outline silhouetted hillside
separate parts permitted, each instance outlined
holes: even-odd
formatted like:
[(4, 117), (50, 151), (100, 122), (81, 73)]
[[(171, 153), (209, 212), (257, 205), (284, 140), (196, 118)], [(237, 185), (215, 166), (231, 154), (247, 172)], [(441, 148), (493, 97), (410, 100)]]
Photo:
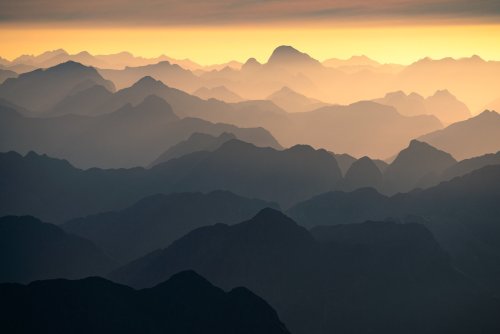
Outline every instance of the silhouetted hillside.
[(72, 220), (62, 226), (65, 230), (93, 241), (115, 259), (123, 263), (130, 261), (154, 250), (169, 244), (183, 235), (196, 228), (217, 223), (223, 223), (227, 224), (248, 219), (265, 207), (275, 207), (275, 204), (258, 200), (240, 197), (229, 192), (216, 191), (207, 194), (197, 193), (183, 193), (167, 195), (154, 195), (143, 199), (132, 206), (120, 211), (97, 214)]
[(497, 112), (491, 111), (484, 111), (481, 114), (464, 121), (452, 124), (442, 130), (438, 130), (420, 137), (419, 140), (424, 141), (451, 154), (458, 159), (465, 159), (478, 156), (489, 153), (494, 153), (500, 151), (500, 116)]
[(28, 285), (8, 284), (0, 284), (1, 301), (0, 330), (10, 333), (132, 333), (183, 333), (188, 334), (203, 333), (268, 334), (289, 333), (275, 312), (266, 302), (245, 288), (240, 287), (226, 292), (214, 286), (193, 271), (186, 271), (174, 275), (166, 281), (150, 289), (136, 290), (100, 278), (94, 277), (76, 281), (58, 280), (38, 281)]
[(445, 170), (441, 178), (444, 180), (449, 180), (455, 177), (464, 175), (481, 168), (492, 165), (500, 165), (500, 151), (496, 153), (488, 154), (481, 156), (463, 160)]
[(44, 223), (32, 216), (5, 216), (0, 219), (0, 276), (0, 282), (18, 282), (23, 283), (41, 279), (64, 278), (76, 279), (93, 275), (102, 275), (113, 269), (115, 263), (108, 258), (105, 254), (90, 241), (67, 233), (55, 225)]
[(455, 266), (481, 284), (500, 294), (499, 278), (500, 267), (498, 260), (500, 256), (500, 231), (497, 223), (500, 210), (496, 199), (500, 197), (500, 166), (489, 166), (422, 191), (417, 191), (390, 197), (383, 196), (373, 190), (360, 190), (350, 193), (334, 192), (321, 195), (296, 205), (287, 212), (302, 225), (308, 226), (340, 224), (362, 222), (368, 220), (379, 220), (391, 217), (405, 221), (415, 221), (423, 223), (431, 230), (445, 249), (451, 253)]
[(200, 151), (207, 151), (211, 152), (219, 148), (223, 144), (228, 141), (237, 138), (231, 133), (223, 133), (218, 136), (217, 137), (202, 133), (193, 133), (188, 139), (177, 144), (171, 147), (166, 151), (159, 156), (151, 165), (152, 166), (165, 162), (172, 159), (181, 157), (181, 156)]
[(391, 194), (398, 192), (406, 192), (418, 187), (426, 187), (438, 183), (442, 172), (458, 162), (449, 154), (439, 150), (425, 143), (416, 140), (412, 140), (407, 148), (401, 151), (393, 162), (386, 169), (384, 175), (384, 192)]
[[(335, 189), (341, 178), (340, 170), (334, 157), (324, 150), (316, 150), (306, 145), (298, 145), (286, 150), (278, 151), (271, 148), (262, 148), (237, 140), (230, 140), (213, 152), (200, 152), (178, 159), (170, 164), (163, 164), (156, 166), (158, 170), (169, 168), (165, 166), (184, 165), (178, 169), (187, 171), (177, 182), (177, 188), (186, 191), (208, 191), (216, 189), (228, 190), (244, 196), (258, 198), (269, 201), (276, 201), (281, 205), (286, 206), (319, 193), (327, 189)], [(192, 163), (190, 159), (196, 159), (196, 163)]]
[(500, 325), (493, 315), (498, 309), (497, 301), (491, 303), (451, 266), (448, 257), (425, 227), (413, 224), (401, 225), (390, 223), (368, 223), (360, 225), (348, 225), (328, 231), (325, 236), (336, 241), (317, 242), (312, 235), (289, 218), (274, 210), (265, 209), (250, 220), (233, 226), (219, 224), (195, 230), (165, 249), (150, 254), (118, 270), (112, 275), (113, 279), (135, 286), (152, 286), (177, 270), (194, 269), (225, 289), (243, 284), (262, 296), (274, 306), (291, 331), (298, 333), (365, 333), (369, 331), (389, 333), (420, 333), (424, 330), (429, 333), (464, 332), (474, 328), (493, 333)]
[(363, 157), (352, 163), (352, 164), (346, 173), (342, 185), (342, 189), (348, 191), (368, 187), (378, 189), (383, 185), (383, 175), (373, 160), (368, 157)]
[(114, 85), (110, 82), (102, 78), (94, 68), (84, 66), (75, 62), (69, 61), (48, 69), (40, 69), (20, 75), (16, 78), (7, 79), (4, 83), (0, 85), (0, 97), (4, 98), (31, 111), (38, 112), (45, 112), (56, 105), (60, 101), (67, 96), (96, 85), (100, 85), (111, 91), (114, 90)]

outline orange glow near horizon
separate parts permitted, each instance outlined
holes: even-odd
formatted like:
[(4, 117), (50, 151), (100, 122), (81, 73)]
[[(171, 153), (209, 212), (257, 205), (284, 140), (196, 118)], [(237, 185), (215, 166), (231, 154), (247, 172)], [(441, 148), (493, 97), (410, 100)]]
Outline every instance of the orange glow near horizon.
[(393, 26), (323, 27), (280, 27), (246, 26), (166, 28), (66, 28), (0, 26), (0, 56), (11, 60), (22, 54), (38, 54), (48, 50), (62, 48), (71, 53), (77, 53), (84, 50), (94, 54), (107, 54), (128, 51), (137, 56), (154, 57), (163, 54), (179, 59), (188, 58), (201, 64), (212, 64), (221, 63), (231, 60), (245, 61), (248, 57), (254, 57), (262, 62), (266, 61), (275, 46), (286, 44), (291, 45), (319, 60), (331, 58), (348, 58), (353, 55), (366, 55), (381, 62), (407, 64), (427, 56), (432, 58), (455, 57), (466, 57), (476, 54), (488, 60), (500, 60), (500, 25), (445, 25), (427, 26)]

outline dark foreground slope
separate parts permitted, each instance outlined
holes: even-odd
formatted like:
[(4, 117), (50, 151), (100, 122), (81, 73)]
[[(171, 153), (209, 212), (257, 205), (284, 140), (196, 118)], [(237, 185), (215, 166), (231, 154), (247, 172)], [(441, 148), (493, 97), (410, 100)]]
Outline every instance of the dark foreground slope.
[(13, 216), (0, 217), (0, 282), (29, 282), (34, 280), (58, 278), (66, 278), (73, 279), (86, 277), (90, 275), (102, 275), (112, 269), (114, 264), (98, 247), (88, 240), (66, 233), (55, 225), (44, 223), (35, 218), (28, 216), (17, 217)]
[(461, 274), (452, 267), (447, 255), (424, 226), (418, 224), (372, 223), (345, 226), (328, 232), (337, 236), (331, 243), (315, 239), (309, 232), (278, 211), (266, 209), (248, 221), (232, 226), (219, 224), (195, 230), (166, 248), (152, 253), (118, 270), (111, 275), (114, 280), (137, 287), (153, 286), (179, 270), (193, 269), (225, 289), (243, 285), (265, 298), (278, 312), (293, 333), (466, 333), (473, 329), (485, 333), (494, 333), (500, 325), (491, 314), (500, 311), (497, 301), (487, 298)]
[(245, 288), (236, 288), (227, 293), (216, 287), (194, 272), (188, 271), (176, 274), (166, 281), (150, 289), (138, 290), (116, 284), (101, 278), (89, 278), (76, 281), (58, 280), (38, 281), (28, 285), (10, 284), (0, 284), (0, 331), (4, 333), (18, 334), (25, 333), (80, 333), (84, 334), (137, 333), (151, 334), (164, 333), (193, 334), (197, 333), (232, 334), (283, 334), (288, 332), (273, 309), (264, 301)]

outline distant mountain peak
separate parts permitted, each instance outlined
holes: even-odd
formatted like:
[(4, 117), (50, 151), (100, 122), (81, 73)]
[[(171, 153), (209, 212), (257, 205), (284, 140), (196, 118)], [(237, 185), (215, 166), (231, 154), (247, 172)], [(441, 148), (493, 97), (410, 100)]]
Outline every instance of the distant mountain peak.
[(495, 119), (499, 117), (500, 117), (500, 114), (497, 112), (493, 110), (485, 110), (473, 118), (482, 119)]
[(144, 76), (144, 77), (140, 79), (135, 83), (134, 83), (132, 87), (138, 88), (136, 87), (147, 88), (151, 88), (151, 89), (155, 88), (166, 87), (166, 86), (162, 81), (154, 79), (153, 77), (149, 76)]
[(173, 275), (166, 281), (155, 286), (154, 289), (160, 289), (163, 287), (167, 287), (169, 290), (172, 289), (180, 290), (187, 289), (191, 290), (194, 289), (196, 290), (200, 288), (213, 288), (213, 286), (210, 282), (193, 270), (185, 270)]
[(69, 60), (69, 61), (58, 64), (46, 70), (58, 71), (57, 70), (77, 69), (91, 69), (95, 70), (92, 67), (88, 66), (86, 66), (78, 62), (71, 60)]
[(280, 211), (275, 209), (269, 208), (265, 208), (261, 210), (252, 218), (252, 220), (267, 219), (290, 219), (284, 214)]
[(385, 97), (388, 98), (402, 98), (407, 97), (406, 93), (404, 91), (400, 90), (398, 91), (390, 92), (386, 93)]
[(320, 63), (316, 60), (311, 57), (307, 54), (299, 51), (291, 46), (283, 45), (278, 47), (274, 50), (267, 63), (271, 65), (285, 64), (289, 64), (291, 63), (296, 64), (319, 65)]
[(242, 65), (241, 70), (245, 71), (246, 70), (253, 70), (258, 69), (263, 65), (254, 58), (250, 58)]
[(414, 139), (412, 140), (411, 140), (409, 144), (408, 149), (432, 149), (437, 150), (436, 148), (432, 146), (425, 142)]

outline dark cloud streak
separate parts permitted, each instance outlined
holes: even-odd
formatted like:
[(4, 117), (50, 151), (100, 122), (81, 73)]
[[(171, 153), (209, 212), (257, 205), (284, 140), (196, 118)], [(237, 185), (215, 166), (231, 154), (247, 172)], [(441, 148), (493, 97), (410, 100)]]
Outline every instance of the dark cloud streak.
[(106, 1), (90, 0), (83, 1), (65, 0), (0, 0), (0, 23), (26, 24), (31, 23), (58, 23), (122, 25), (150, 25), (161, 26), (266, 23), (277, 23), (299, 21), (326, 21), (331, 20), (354, 21), (372, 21), (389, 19), (428, 20), (450, 19), (481, 22), (500, 22), (500, 0), (380, 0), (376, 1), (356, 0), (311, 0), (307, 1), (289, 0), (144, 0), (110, 0)]

